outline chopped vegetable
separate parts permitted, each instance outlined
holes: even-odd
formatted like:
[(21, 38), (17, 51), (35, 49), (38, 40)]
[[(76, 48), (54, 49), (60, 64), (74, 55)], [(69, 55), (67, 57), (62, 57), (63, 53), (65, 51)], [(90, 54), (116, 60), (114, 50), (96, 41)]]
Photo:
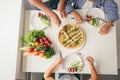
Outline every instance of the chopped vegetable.
[(88, 16), (87, 14), (86, 19), (88, 22), (89, 23), (94, 26), (97, 27), (99, 26), (99, 22), (97, 18), (90, 16)]

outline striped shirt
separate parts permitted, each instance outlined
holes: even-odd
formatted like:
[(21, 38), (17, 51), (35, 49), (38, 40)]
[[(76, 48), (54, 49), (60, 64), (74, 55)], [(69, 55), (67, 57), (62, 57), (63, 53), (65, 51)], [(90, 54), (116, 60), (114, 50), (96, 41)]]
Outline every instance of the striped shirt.
[[(103, 9), (106, 15), (107, 15), (107, 19), (110, 20), (114, 21), (118, 19), (119, 19), (118, 8), (118, 7), (114, 0), (94, 0), (93, 7), (95, 7), (99, 8), (103, 7)], [(81, 9), (84, 4), (86, 1), (87, 0), (66, 0), (66, 3), (65, 10), (67, 14), (74, 10), (75, 9)]]

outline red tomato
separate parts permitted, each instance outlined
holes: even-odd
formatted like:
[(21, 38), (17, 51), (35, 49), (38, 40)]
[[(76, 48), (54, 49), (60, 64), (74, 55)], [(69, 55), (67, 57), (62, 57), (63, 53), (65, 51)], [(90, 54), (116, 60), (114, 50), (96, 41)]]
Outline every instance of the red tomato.
[(68, 68), (68, 72), (71, 72), (71, 68)]
[(45, 52), (45, 50), (41, 50), (38, 52), (43, 53)]
[(43, 42), (46, 44), (49, 42), (47, 41)]
[(38, 42), (42, 43), (43, 42), (42, 38), (38, 40), (40, 41)]
[(88, 18), (86, 19), (88, 22), (92, 20), (92, 18)]
[(74, 68), (72, 66), (71, 68), (71, 72), (74, 72)]
[(29, 53), (33, 51), (33, 48), (29, 47), (27, 51), (29, 52)]
[(49, 42), (45, 43), (49, 46), (51, 45)]
[(42, 15), (39, 11), (38, 16), (38, 17), (42, 16)]
[(40, 54), (38, 51), (37, 51), (35, 55), (36, 55), (36, 56)]
[(47, 37), (43, 37), (44, 42), (45, 41), (49, 39)]
[(74, 72), (77, 72), (77, 68), (74, 67)]
[(35, 47), (34, 50), (34, 52), (37, 52), (38, 51)]

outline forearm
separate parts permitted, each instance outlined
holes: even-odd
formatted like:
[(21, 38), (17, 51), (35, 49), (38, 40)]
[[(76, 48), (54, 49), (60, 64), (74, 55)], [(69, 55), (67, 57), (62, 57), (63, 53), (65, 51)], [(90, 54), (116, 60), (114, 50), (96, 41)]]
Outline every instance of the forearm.
[(98, 80), (97, 73), (96, 69), (95, 68), (93, 63), (89, 63), (91, 76), (90, 80)]
[(66, 0), (60, 0), (59, 3), (60, 4), (64, 5), (65, 1)]
[(49, 15), (50, 17), (53, 12), (40, 0), (28, 0), (29, 2), (35, 6), (43, 11), (48, 15)]
[(51, 77), (51, 75), (53, 71), (57, 65), (53, 63), (44, 74), (44, 78), (46, 79), (50, 77)]

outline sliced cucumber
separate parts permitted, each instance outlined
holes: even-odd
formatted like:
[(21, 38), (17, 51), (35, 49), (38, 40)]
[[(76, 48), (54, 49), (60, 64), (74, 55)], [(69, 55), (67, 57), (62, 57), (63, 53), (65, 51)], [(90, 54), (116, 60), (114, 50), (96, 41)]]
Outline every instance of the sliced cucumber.
[(71, 66), (75, 67), (79, 66), (81, 62), (80, 61), (76, 61), (72, 63)]

